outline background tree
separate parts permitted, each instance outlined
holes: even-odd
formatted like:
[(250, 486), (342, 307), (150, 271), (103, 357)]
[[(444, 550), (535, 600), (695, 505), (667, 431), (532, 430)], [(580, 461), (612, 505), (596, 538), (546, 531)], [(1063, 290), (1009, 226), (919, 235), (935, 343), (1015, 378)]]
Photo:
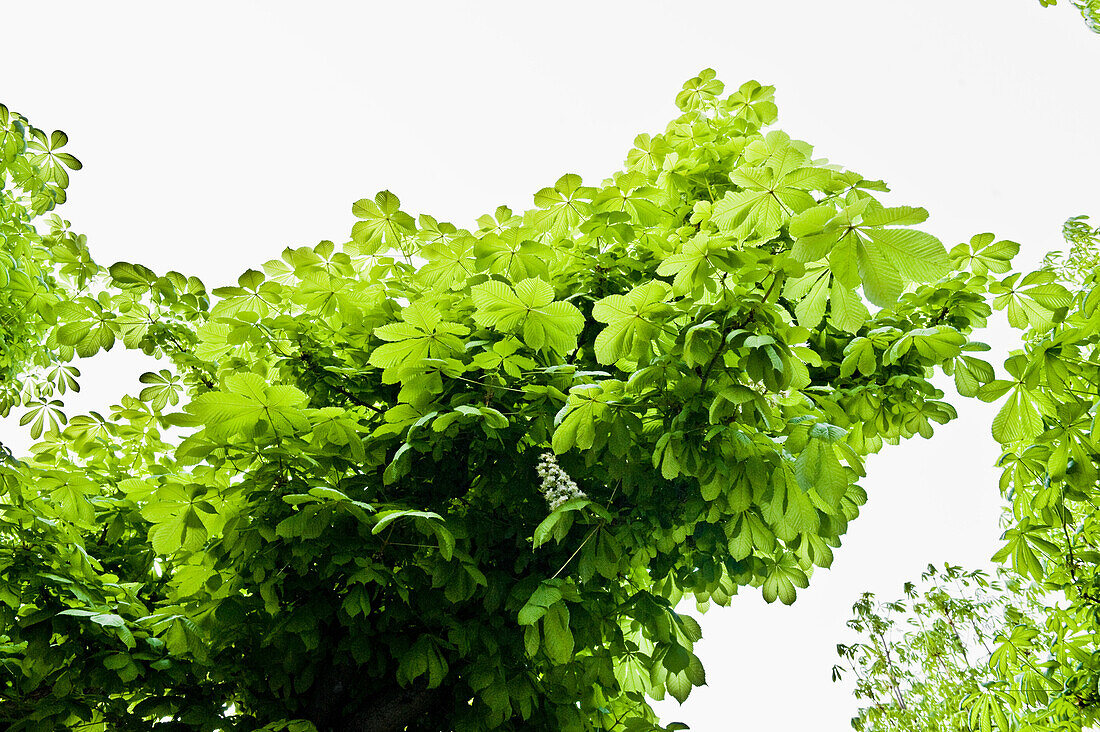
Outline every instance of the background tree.
[[(981, 728), (981, 721), (972, 726), (972, 717), (988, 721), (981, 708), (969, 712), (974, 697), (982, 698), (982, 690), (998, 681), (995, 664), (1003, 654), (994, 650), (994, 643), (1008, 637), (1027, 640), (1031, 648), (1038, 648), (1054, 639), (1042, 626), (1041, 592), (1035, 585), (1007, 575), (991, 581), (985, 573), (946, 564), (942, 570), (930, 565), (917, 583), (905, 582), (903, 598), (881, 603), (870, 593), (865, 593), (855, 605), (848, 626), (859, 634), (860, 640), (852, 644), (838, 644), (837, 650), (844, 663), (833, 668), (834, 682), (850, 672), (855, 678), (854, 696), (865, 704), (852, 721), (853, 729), (870, 732), (934, 730), (962, 732)], [(997, 704), (992, 715), (1003, 714)]]
[(48, 134), (0, 104), (0, 415), (7, 416), (14, 406), (28, 406), (21, 423), (27, 425), (35, 438), (64, 421), (60, 396), (77, 388), (78, 369), (65, 363), (74, 357), (74, 349), (47, 337), (73, 293), (85, 290), (98, 270), (89, 255), (84, 237), (70, 232), (68, 223), (56, 215), (44, 216), (65, 201), (70, 170), (80, 170), (81, 163), (63, 149), (68, 139), (63, 131)]
[[(856, 697), (872, 701), (852, 724), (857, 729), (878, 730), (939, 728), (967, 730), (1081, 730), (1100, 717), (1097, 609), (1100, 553), (1097, 543), (1097, 404), (1100, 400), (1097, 344), (1100, 301), (1100, 230), (1091, 227), (1086, 216), (1070, 218), (1062, 229), (1069, 249), (1047, 254), (1042, 270), (1021, 278), (1017, 273), (989, 286), (992, 298), (1006, 306), (1010, 324), (1022, 330), (1022, 348), (1012, 352), (1004, 365), (1012, 379), (996, 379), (977, 389), (977, 396), (989, 402), (1007, 396), (992, 425), (993, 437), (1003, 446), (1001, 489), (1009, 504), (1005, 519), (1004, 546), (994, 557), (1017, 577), (1003, 585), (935, 584), (920, 597), (925, 609), (935, 597), (941, 603), (978, 607), (982, 616), (997, 609), (997, 619), (983, 629), (985, 653), (946, 654), (926, 642), (925, 629), (902, 636), (889, 660), (881, 632), (894, 624), (869, 595), (859, 602), (851, 626), (865, 635), (862, 643), (837, 648), (859, 674)], [(1073, 285), (1074, 297), (1065, 307), (1043, 313), (1012, 303), (1024, 288), (1046, 288), (1057, 277)], [(904, 697), (886, 698), (895, 677), (911, 680)], [(916, 618), (928, 617), (914, 604), (908, 611)], [(887, 611), (906, 611), (904, 603), (885, 606)]]
[[(1097, 405), (1100, 400), (1100, 332), (1097, 327), (1100, 302), (1100, 270), (1096, 270), (1097, 230), (1088, 228), (1085, 217), (1076, 217), (1065, 224), (1069, 251), (1048, 256), (1046, 271), (1055, 271), (1077, 284), (1071, 304), (1050, 323), (1019, 317), (1009, 322), (1022, 330), (1023, 349), (1013, 352), (1004, 364), (1010, 378), (994, 380), (980, 389), (977, 396), (988, 401), (1006, 397), (992, 424), (992, 433), (1004, 450), (999, 464), (1003, 469), (1000, 486), (1011, 507), (1003, 537), (1007, 544), (993, 557), (1024, 577), (1032, 578), (1067, 601), (1048, 606), (1044, 623), (1054, 638), (1043, 666), (1043, 676), (1057, 681), (1050, 685), (1045, 713), (1033, 725), (1047, 724), (1053, 729), (1063, 720), (1095, 721), (1100, 708), (1097, 610), (1100, 555), (1097, 533), (1100, 527), (1096, 496), (1098, 482)], [(996, 664), (1005, 689), (1001, 695), (1009, 708), (1027, 701), (1013, 680), (1028, 675), (1030, 653), (1041, 648), (1007, 638)], [(1018, 287), (1027, 284), (1023, 279), (1014, 288), (1005, 287), (998, 297), (1012, 297)]]
[[(194, 279), (119, 262), (56, 329), (57, 342), (88, 355), (116, 340), (172, 359), (106, 415), (86, 415), (46, 429), (28, 461), (5, 465), (0, 622), (1, 714), (11, 729), (482, 729), (658, 729), (647, 699), (685, 698), (705, 677), (693, 650), (700, 627), (674, 609), (684, 596), (725, 605), (741, 587), (759, 587), (766, 600), (792, 603), (859, 513), (863, 456), (955, 417), (930, 380), (935, 366), (953, 374), (961, 392), (972, 394), (994, 374), (969, 334), (986, 322), (989, 272), (1005, 272), (1018, 247), (985, 234), (949, 254), (934, 236), (912, 228), (928, 216), (922, 208), (883, 206), (885, 185), (813, 158), (810, 145), (763, 128), (777, 117), (771, 89), (749, 81), (732, 94), (706, 69), (675, 98), (681, 113), (660, 135), (638, 135), (624, 170), (591, 188), (571, 173), (535, 194), (535, 208), (518, 215), (502, 206), (471, 230), (408, 213), (388, 190), (356, 203), (350, 241), (293, 249), (210, 294)], [(1070, 304), (1064, 287), (1050, 283), (1020, 290), (993, 305), (1046, 313)]]

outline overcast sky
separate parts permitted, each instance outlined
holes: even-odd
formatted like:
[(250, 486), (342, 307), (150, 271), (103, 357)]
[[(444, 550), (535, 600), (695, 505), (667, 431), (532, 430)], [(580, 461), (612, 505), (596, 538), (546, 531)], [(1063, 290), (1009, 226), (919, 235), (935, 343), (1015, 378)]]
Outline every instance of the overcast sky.
[[(532, 206), (531, 193), (572, 171), (594, 185), (620, 167), (636, 133), (658, 131), (677, 113), (672, 100), (683, 81), (710, 66), (733, 88), (749, 78), (777, 86), (781, 128), (815, 145), (817, 155), (892, 185), (891, 203), (927, 206), (932, 216), (924, 226), (950, 246), (986, 230), (1022, 243), (1018, 265), (1032, 265), (1060, 242), (1060, 223), (1079, 212), (1100, 218), (1099, 43), (1068, 2), (1044, 11), (1035, 0), (703, 2), (405, 3), (271, 2), (53, 2), (5, 6), (0, 101), (44, 129), (65, 129), (85, 170), (75, 174), (62, 215), (86, 235), (99, 263), (127, 260), (198, 275), (212, 288), (277, 255), (284, 248), (347, 238), (353, 201), (387, 188), (401, 196), (404, 209), (467, 226), (503, 202), (519, 210)], [(865, 588), (893, 596), (930, 561), (982, 566), (997, 547), (999, 504), (987, 405), (962, 404), (958, 422), (871, 459), (865, 485), (871, 500), (848, 534), (831, 571), (819, 571), (793, 607), (766, 606), (754, 589), (706, 615), (700, 652), (710, 684), (682, 705), (662, 705), (665, 721), (682, 720), (697, 730), (845, 730), (856, 703), (829, 677), (851, 604)], [(132, 354), (112, 353), (87, 367), (76, 409), (102, 409), (133, 388), (148, 364)], [(19, 448), (26, 444), (11, 423), (0, 425), (0, 440)]]

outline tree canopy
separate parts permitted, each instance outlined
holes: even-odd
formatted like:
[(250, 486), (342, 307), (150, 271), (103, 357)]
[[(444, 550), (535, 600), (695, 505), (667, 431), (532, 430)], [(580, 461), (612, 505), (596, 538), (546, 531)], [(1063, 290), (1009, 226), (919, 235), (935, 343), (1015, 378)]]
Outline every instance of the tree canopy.
[[(1019, 245), (984, 234), (950, 250), (920, 228), (925, 209), (883, 204), (885, 184), (813, 157), (812, 147), (777, 130), (773, 88), (748, 81), (730, 94), (709, 68), (685, 83), (675, 100), (680, 113), (662, 133), (638, 135), (622, 170), (595, 186), (570, 173), (534, 194), (534, 208), (518, 214), (502, 206), (467, 229), (409, 212), (389, 190), (356, 202), (349, 240), (295, 248), (211, 291), (195, 278), (124, 262), (102, 269), (89, 261), (44, 340), (58, 364), (121, 344), (166, 359), (108, 413), (40, 420), (31, 456), (0, 466), (5, 508), (0, 521), (0, 718), (11, 730), (81, 729), (310, 730), (662, 729), (647, 700), (686, 696), (706, 679), (693, 649), (701, 628), (675, 609), (684, 597), (724, 606), (744, 586), (789, 605), (832, 555), (865, 499), (863, 458), (956, 416), (931, 379), (936, 368), (951, 374), (962, 395), (994, 395), (1000, 386), (972, 334), (999, 307), (1015, 322), (1049, 328), (1071, 305), (1071, 294), (1046, 273), (1006, 274)], [(999, 436), (1034, 437), (1042, 422), (1036, 416), (1022, 434), (1005, 418)], [(1021, 397), (1016, 403), (1026, 417), (1038, 408)]]

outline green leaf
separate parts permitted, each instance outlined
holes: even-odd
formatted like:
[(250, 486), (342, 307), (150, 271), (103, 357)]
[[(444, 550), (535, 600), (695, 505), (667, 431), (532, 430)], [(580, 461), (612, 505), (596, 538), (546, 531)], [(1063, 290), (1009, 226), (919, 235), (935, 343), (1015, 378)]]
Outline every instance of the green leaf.
[(536, 549), (546, 543), (553, 534), (552, 532), (561, 519), (563, 514), (559, 509), (550, 513), (536, 528), (533, 535), (533, 548)]
[(992, 436), (1003, 445), (1011, 444), (1034, 438), (1043, 431), (1042, 415), (1034, 399), (1021, 385), (1017, 385), (994, 418), (992, 424)]
[(657, 274), (663, 276), (675, 276), (672, 287), (674, 295), (692, 294), (696, 296), (701, 295), (704, 288), (715, 289), (712, 277), (717, 271), (736, 271), (740, 259), (736, 253), (731, 251), (729, 242), (721, 239), (711, 238), (707, 232), (703, 231), (698, 233), (682, 246), (679, 252), (668, 257), (657, 267)]
[(594, 188), (583, 186), (581, 176), (574, 174), (566, 174), (561, 177), (552, 188), (544, 188), (534, 195), (534, 203), (541, 211), (533, 212), (532, 224), (541, 231), (549, 232), (555, 239), (564, 237), (570, 229), (578, 225), (582, 217), (590, 212), (590, 203), (596, 192)]
[(592, 313), (595, 320), (608, 324), (598, 335), (595, 342), (595, 350), (598, 363), (611, 364), (627, 358), (637, 360), (651, 347), (651, 343), (671, 309), (667, 302), (673, 292), (668, 285), (659, 281), (651, 281), (635, 287), (625, 295), (611, 295), (598, 300), (594, 305)]
[(840, 370), (841, 377), (846, 378), (852, 375), (858, 370), (861, 374), (868, 376), (875, 372), (877, 366), (875, 350), (872, 342), (869, 338), (860, 337), (850, 341), (844, 350), (844, 357), (841, 363)]
[(829, 322), (838, 329), (848, 333), (856, 333), (870, 318), (870, 314), (864, 302), (854, 290), (841, 284), (838, 280), (834, 279), (831, 286)]
[(213, 521), (204, 504), (204, 489), (198, 485), (184, 486), (172, 482), (157, 489), (154, 501), (150, 501), (141, 512), (142, 516), (154, 524), (147, 533), (154, 550), (159, 554), (170, 555), (178, 551), (195, 552), (202, 548), (209, 536), (207, 521)]
[(572, 657), (574, 646), (574, 638), (569, 626), (569, 611), (564, 601), (558, 601), (550, 607), (542, 619), (543, 647), (550, 661), (557, 665), (567, 664)]
[(401, 518), (426, 519), (443, 521), (443, 517), (439, 514), (434, 512), (404, 509), (404, 510), (393, 509), (379, 512), (376, 516), (376, 521), (371, 531), (372, 535), (376, 535), (383, 530), (393, 522)]
[(1042, 270), (1029, 273), (1021, 278), (1020, 273), (1013, 274), (999, 282), (992, 283), (989, 288), (990, 293), (997, 296), (993, 302), (993, 307), (998, 310), (1006, 309), (1009, 322), (1013, 327), (1021, 329), (1027, 328), (1044, 329), (1052, 323), (1055, 311), (1069, 306), (1073, 298), (1066, 288), (1057, 282), (1054, 272)]
[(576, 307), (566, 302), (554, 301), (554, 288), (543, 279), (529, 278), (517, 282), (514, 289), (505, 283), (493, 280), (473, 287), (474, 319), (480, 325), (500, 331), (519, 335), (528, 346), (535, 350), (548, 349), (564, 355), (576, 348), (577, 338), (584, 326), (584, 317)]
[(731, 179), (741, 190), (727, 193), (715, 203), (713, 219), (721, 232), (729, 232), (741, 238), (757, 237), (768, 238), (778, 230), (784, 218), (804, 211), (814, 206), (814, 200), (808, 191), (822, 188), (828, 179), (827, 171), (816, 168), (790, 168), (794, 160), (805, 160), (789, 147), (773, 151), (763, 167), (745, 166), (737, 168), (731, 174)]
[(778, 599), (784, 604), (791, 605), (795, 601), (797, 593), (796, 588), (803, 588), (808, 587), (808, 578), (804, 571), (800, 568), (794, 555), (783, 551), (776, 561), (766, 560), (765, 564), (767, 568), (762, 590), (763, 596), (766, 602), (771, 603)]
[(832, 279), (830, 271), (824, 263), (808, 266), (804, 275), (787, 281), (784, 291), (784, 297), (795, 302), (795, 313), (799, 325), (809, 328), (815, 328), (825, 315)]
[(386, 383), (393, 383), (410, 373), (423, 368), (424, 359), (442, 359), (463, 350), (464, 344), (460, 337), (469, 334), (469, 329), (463, 325), (444, 321), (438, 309), (424, 302), (415, 302), (401, 311), (402, 322), (383, 325), (374, 329), (374, 336), (386, 342), (374, 348), (369, 357), (369, 364), (384, 370), (383, 379)]
[(995, 235), (990, 232), (973, 236), (968, 244), (959, 244), (950, 251), (952, 269), (968, 269), (975, 274), (984, 275), (991, 273), (1003, 274), (1011, 269), (1011, 260), (1019, 253), (1020, 247), (1018, 243), (1007, 240), (995, 241)]
[(804, 491), (815, 490), (828, 506), (836, 509), (847, 490), (848, 482), (844, 471), (831, 444), (821, 439), (810, 439), (794, 463), (795, 476)]
[(477, 240), (473, 248), (478, 270), (485, 271), (495, 275), (502, 275), (515, 282), (528, 278), (540, 277), (546, 279), (548, 275), (548, 265), (553, 256), (553, 250), (546, 245), (525, 237), (532, 232), (521, 229), (509, 229), (500, 234), (490, 233)]
[(212, 391), (199, 395), (184, 410), (195, 416), (204, 427), (205, 434), (215, 440), (224, 440), (238, 434), (250, 438), (270, 429), (277, 434), (284, 435), (310, 431), (310, 425), (303, 410), (308, 398), (303, 392), (290, 385), (270, 385), (261, 377), (255, 374), (245, 373), (225, 376), (225, 391)]
[(608, 411), (607, 402), (613, 398), (613, 392), (604, 390), (614, 385), (605, 381), (602, 386), (588, 385), (572, 388), (566, 404), (555, 418), (557, 425), (552, 438), (552, 447), (557, 454), (562, 454), (575, 446), (583, 451), (592, 447), (596, 436), (596, 424), (604, 418)]
[(372, 253), (382, 244), (392, 247), (401, 247), (407, 237), (415, 232), (415, 220), (408, 214), (400, 211), (400, 201), (397, 196), (388, 191), (380, 191), (373, 200), (361, 199), (352, 204), (352, 214), (361, 220), (354, 225), (352, 231), (352, 239), (359, 244), (363, 253)]

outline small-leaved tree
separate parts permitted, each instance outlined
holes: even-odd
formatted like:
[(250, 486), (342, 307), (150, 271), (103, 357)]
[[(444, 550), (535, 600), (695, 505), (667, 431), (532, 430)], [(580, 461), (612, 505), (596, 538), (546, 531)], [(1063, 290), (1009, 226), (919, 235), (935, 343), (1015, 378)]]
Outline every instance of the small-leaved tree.
[[(852, 728), (861, 732), (913, 732), (919, 730), (962, 732), (982, 729), (982, 721), (1008, 719), (1000, 704), (987, 711), (984, 704), (973, 710), (974, 700), (997, 697), (983, 690), (998, 685), (997, 664), (1002, 659), (1006, 640), (1025, 641), (1034, 649), (1053, 641), (1053, 636), (1042, 627), (1044, 597), (1034, 583), (1023, 582), (1008, 574), (992, 580), (983, 572), (946, 564), (941, 570), (930, 565), (917, 583), (905, 582), (902, 598), (880, 603), (872, 593), (865, 593), (853, 606), (853, 617), (846, 624), (860, 635), (857, 642), (836, 646), (843, 663), (833, 667), (834, 682), (849, 676), (854, 684), (854, 697), (863, 704), (852, 721)], [(1031, 660), (1041, 666), (1044, 660), (1036, 653)]]

